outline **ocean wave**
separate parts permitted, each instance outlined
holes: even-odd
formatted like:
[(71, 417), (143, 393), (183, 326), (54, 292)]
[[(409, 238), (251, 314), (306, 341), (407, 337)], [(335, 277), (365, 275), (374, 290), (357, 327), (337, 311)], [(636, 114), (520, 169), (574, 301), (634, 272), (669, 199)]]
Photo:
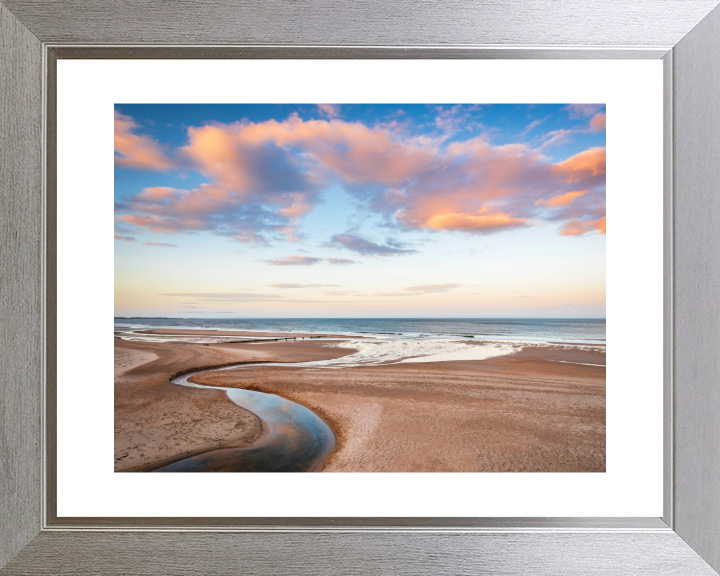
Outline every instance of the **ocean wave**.
[(252, 332), (334, 334), (357, 338), (364, 335), (384, 335), (399, 339), (414, 338), (437, 339), (443, 338), (455, 340), (464, 338), (476, 340), (515, 340), (598, 344), (605, 343), (605, 320), (599, 319), (410, 319), (406, 318), (366, 319), (319, 319), (307, 318), (285, 319), (209, 319), (169, 318), (163, 319), (119, 318), (114, 319), (116, 326), (136, 330), (156, 328), (235, 330)]

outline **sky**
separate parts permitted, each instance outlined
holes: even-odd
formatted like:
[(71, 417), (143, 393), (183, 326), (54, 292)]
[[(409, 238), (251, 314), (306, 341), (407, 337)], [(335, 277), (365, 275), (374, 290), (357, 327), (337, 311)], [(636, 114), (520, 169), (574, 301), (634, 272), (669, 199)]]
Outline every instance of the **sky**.
[(605, 318), (605, 105), (596, 104), (405, 105), (401, 104), (285, 105), (115, 104), (115, 316), (210, 318)]

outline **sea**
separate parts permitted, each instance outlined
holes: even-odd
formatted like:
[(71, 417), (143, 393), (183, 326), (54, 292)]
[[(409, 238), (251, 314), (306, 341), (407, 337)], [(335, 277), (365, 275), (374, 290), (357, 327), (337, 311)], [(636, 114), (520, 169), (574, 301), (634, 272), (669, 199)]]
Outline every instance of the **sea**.
[(231, 330), (261, 332), (284, 332), (295, 333), (340, 334), (350, 336), (391, 336), (395, 339), (473, 338), (483, 340), (504, 340), (534, 342), (565, 342), (595, 344), (606, 344), (606, 319), (408, 319), (344, 319), (340, 318), (246, 319), (115, 318), (115, 325), (144, 330), (165, 328), (182, 329)]
[[(260, 333), (267, 332), (270, 340), (272, 333), (342, 335), (348, 339), (331, 345), (353, 349), (354, 353), (339, 359), (304, 363), (305, 367), (326, 368), (338, 368), (348, 366), (402, 362), (430, 362), (460, 360), (480, 360), (511, 353), (527, 345), (590, 348), (604, 352), (606, 340), (606, 321), (602, 319), (353, 319), (298, 319), (233, 319), (129, 318), (115, 317), (115, 336), (128, 340), (165, 342), (217, 343), (237, 341), (240, 336), (218, 336), (209, 331), (237, 330)], [(208, 335), (159, 335), (143, 334), (147, 329), (178, 329), (208, 330)]]

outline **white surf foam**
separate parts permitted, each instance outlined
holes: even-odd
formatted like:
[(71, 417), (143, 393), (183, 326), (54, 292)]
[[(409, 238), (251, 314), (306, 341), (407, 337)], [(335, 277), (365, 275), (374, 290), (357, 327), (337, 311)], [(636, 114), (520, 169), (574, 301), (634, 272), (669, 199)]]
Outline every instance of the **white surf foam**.
[[(352, 338), (339, 342), (335, 341), (329, 346), (356, 350), (352, 354), (336, 359), (295, 363), (281, 363), (287, 367), (302, 367), (312, 369), (352, 367), (356, 366), (401, 363), (416, 363), (483, 360), (513, 353), (527, 346), (546, 347), (562, 349), (592, 350), (605, 353), (605, 346), (554, 343), (512, 340), (477, 340), (465, 339), (461, 340), (445, 337), (421, 337), (409, 338), (405, 335), (400, 337), (394, 336), (366, 336), (362, 339)], [(215, 343), (243, 340), (241, 336), (193, 335), (164, 335), (142, 334), (135, 330), (121, 331), (120, 337), (129, 340), (160, 342)], [(247, 337), (253, 340), (275, 340), (271, 337)], [(257, 364), (253, 367), (263, 366), (265, 364)], [(274, 363), (269, 365), (278, 366)]]
[(493, 357), (513, 353), (518, 347), (510, 343), (484, 343), (480, 344), (444, 339), (408, 339), (404, 340), (351, 340), (333, 345), (338, 347), (356, 349), (356, 353), (340, 358), (326, 361), (307, 363), (319, 366), (345, 366), (392, 363), (432, 362), (460, 360), (482, 360)]
[(201, 334), (193, 335), (146, 334), (138, 331), (130, 330), (123, 331), (115, 330), (115, 335), (123, 340), (132, 341), (139, 341), (159, 343), (170, 342), (200, 343), (204, 344), (223, 343), (235, 342), (244, 340), (255, 341), (262, 340), (275, 341), (279, 338), (270, 336), (244, 336), (240, 335), (228, 336), (220, 336), (211, 334), (205, 335)]

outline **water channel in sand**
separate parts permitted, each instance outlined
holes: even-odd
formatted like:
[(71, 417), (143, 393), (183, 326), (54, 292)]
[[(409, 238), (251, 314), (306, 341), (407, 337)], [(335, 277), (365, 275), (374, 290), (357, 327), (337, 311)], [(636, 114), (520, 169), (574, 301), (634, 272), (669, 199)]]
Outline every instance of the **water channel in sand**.
[(263, 431), (254, 444), (244, 447), (217, 449), (190, 457), (159, 468), (154, 472), (299, 472), (318, 471), (335, 446), (335, 437), (328, 425), (317, 415), (303, 406), (276, 395), (249, 390), (199, 385), (188, 380), (200, 373), (236, 369), (240, 366), (229, 366), (224, 368), (195, 371), (170, 379), (173, 384), (193, 387), (225, 390), (229, 398), (236, 404), (250, 411), (261, 418)]

